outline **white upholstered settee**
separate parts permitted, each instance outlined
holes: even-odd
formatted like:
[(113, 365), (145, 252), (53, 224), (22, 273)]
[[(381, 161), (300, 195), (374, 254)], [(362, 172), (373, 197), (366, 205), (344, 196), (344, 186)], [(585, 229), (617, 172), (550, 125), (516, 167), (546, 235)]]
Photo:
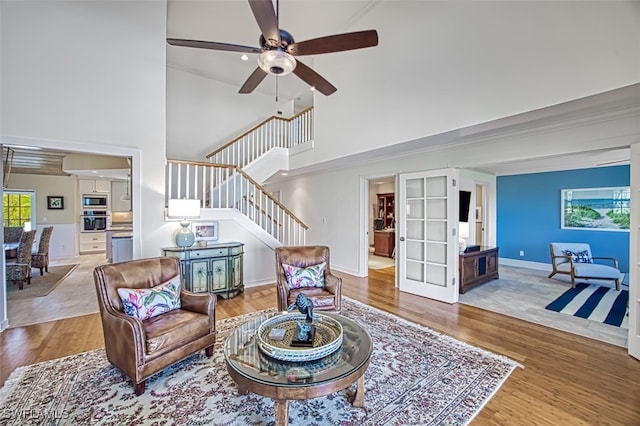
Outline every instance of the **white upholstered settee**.
[[(552, 273), (547, 277), (551, 278), (556, 274), (565, 274), (570, 275), (572, 288), (575, 287), (576, 279), (591, 279), (614, 280), (616, 290), (620, 290), (620, 282), (623, 275), (618, 268), (618, 263), (616, 259), (612, 257), (593, 257), (588, 243), (567, 243), (553, 242), (549, 244), (552, 263)], [(604, 261), (608, 263), (601, 263)]]

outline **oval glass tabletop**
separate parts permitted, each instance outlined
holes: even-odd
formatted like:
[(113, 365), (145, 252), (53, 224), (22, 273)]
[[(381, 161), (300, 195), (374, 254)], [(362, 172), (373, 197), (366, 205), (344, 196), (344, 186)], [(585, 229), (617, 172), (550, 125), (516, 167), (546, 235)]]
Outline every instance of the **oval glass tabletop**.
[(322, 313), (337, 320), (343, 326), (343, 341), (341, 347), (331, 354), (317, 360), (298, 362), (282, 361), (268, 356), (258, 346), (257, 330), (264, 321), (280, 313), (276, 312), (271, 314), (253, 318), (232, 331), (225, 343), (224, 353), (228, 366), (240, 374), (256, 382), (279, 386), (306, 386), (335, 381), (350, 374), (368, 362), (372, 352), (372, 341), (367, 332), (355, 322), (341, 315)]

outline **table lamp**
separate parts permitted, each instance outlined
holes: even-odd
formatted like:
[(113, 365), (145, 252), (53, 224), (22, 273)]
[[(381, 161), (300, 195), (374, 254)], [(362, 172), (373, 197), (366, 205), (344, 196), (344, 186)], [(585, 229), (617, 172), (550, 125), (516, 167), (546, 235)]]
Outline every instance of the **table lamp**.
[(200, 217), (200, 200), (196, 199), (169, 199), (167, 213), (167, 218), (179, 218), (183, 220), (180, 223), (182, 228), (176, 233), (175, 240), (176, 246), (184, 248), (193, 246), (195, 240), (195, 236), (189, 227), (191, 223), (186, 219), (194, 219)]

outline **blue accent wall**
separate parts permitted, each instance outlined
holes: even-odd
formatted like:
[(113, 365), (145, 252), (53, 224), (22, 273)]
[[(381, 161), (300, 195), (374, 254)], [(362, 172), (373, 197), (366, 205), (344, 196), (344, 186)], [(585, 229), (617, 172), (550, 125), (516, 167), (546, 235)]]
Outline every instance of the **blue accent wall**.
[[(561, 189), (630, 186), (630, 165), (619, 166), (497, 177), (497, 244), (502, 258), (530, 261), (550, 264), (549, 242), (585, 242), (590, 244), (593, 256), (605, 256), (618, 258), (620, 271), (629, 272), (629, 231), (604, 231), (561, 229)], [(519, 255), (520, 250), (524, 250), (524, 256)]]

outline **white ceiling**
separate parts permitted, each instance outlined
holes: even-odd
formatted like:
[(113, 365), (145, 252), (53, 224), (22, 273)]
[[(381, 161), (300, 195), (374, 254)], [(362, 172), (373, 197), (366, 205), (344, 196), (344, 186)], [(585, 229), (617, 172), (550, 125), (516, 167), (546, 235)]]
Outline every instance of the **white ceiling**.
[[(259, 47), (260, 32), (247, 0), (218, 1), (200, 1), (168, 0), (167, 34), (168, 38), (177, 38), (220, 42), (253, 47)], [(357, 25), (357, 19), (377, 5), (378, 0), (319, 1), (283, 0), (279, 6), (280, 27), (291, 33), (297, 42), (330, 35), (376, 28), (362, 28)], [(172, 46), (167, 45), (167, 65), (174, 67), (235, 86), (238, 90), (257, 66), (257, 55), (249, 55), (249, 61), (242, 61), (240, 53)], [(278, 96), (281, 101), (285, 99), (296, 100), (296, 104), (311, 105), (312, 93), (308, 85), (292, 74), (278, 78)], [(269, 75), (254, 91), (276, 97), (276, 77)], [(314, 69), (313, 56), (303, 56), (301, 61), (322, 75), (322, 69)], [(339, 54), (348, 62), (349, 52)], [(240, 96), (252, 96), (248, 94)]]
[[(214, 0), (208, 1), (168, 0), (167, 37), (212, 41), (258, 47), (260, 33), (247, 0)], [(333, 34), (362, 30), (377, 29), (359, 25), (383, 0), (340, 0), (328, 1), (306, 0), (283, 0), (279, 5), (280, 27), (290, 32), (298, 42)], [(242, 61), (239, 53), (171, 46), (167, 45), (167, 65), (229, 84), (239, 89), (256, 67), (257, 55), (250, 55), (249, 61)], [(455, 166), (474, 168), (499, 175), (539, 172), (566, 169), (569, 163), (574, 169), (628, 163), (630, 151), (617, 145), (607, 149), (572, 154), (571, 159), (566, 155), (546, 158), (542, 152), (540, 158), (489, 164), (460, 164)], [(461, 129), (444, 135), (437, 135), (429, 141), (422, 140), (396, 145), (387, 149), (372, 151), (348, 158), (341, 158), (343, 162), (366, 161), (381, 155), (395, 155), (412, 149), (411, 144), (434, 147), (438, 143), (462, 142), (470, 136), (461, 134), (468, 129)], [(278, 78), (278, 94), (280, 101), (295, 100), (297, 105), (312, 106), (313, 96), (307, 85), (294, 75)], [(558, 108), (550, 108), (550, 114), (540, 117), (540, 111), (534, 111), (531, 115), (520, 114), (515, 123), (546, 126), (550, 120), (557, 120)], [(502, 132), (513, 126), (514, 122), (507, 119), (472, 127), (469, 131), (474, 133)], [(276, 96), (276, 77), (268, 76), (254, 91), (271, 96)], [(338, 53), (347, 68), (351, 56), (358, 60), (354, 52)], [(314, 68), (313, 56), (302, 58), (303, 62), (322, 75), (324, 70)], [(592, 113), (583, 103), (576, 103), (581, 114)], [(405, 30), (400, 22), (394, 23), (399, 31)], [(637, 99), (633, 103), (634, 114), (638, 109)], [(386, 35), (379, 33), (382, 44)], [(339, 90), (348, 90), (336, 84)], [(318, 168), (327, 166), (319, 163)]]

